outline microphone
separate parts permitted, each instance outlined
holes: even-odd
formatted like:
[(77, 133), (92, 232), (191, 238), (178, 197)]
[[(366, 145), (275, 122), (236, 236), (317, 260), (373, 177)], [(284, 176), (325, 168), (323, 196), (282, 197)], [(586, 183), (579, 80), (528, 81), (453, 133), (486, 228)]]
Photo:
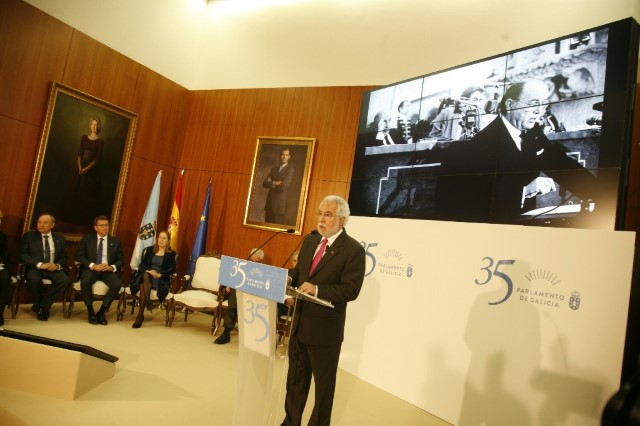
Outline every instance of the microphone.
[(309, 235), (317, 235), (318, 233), (318, 231), (314, 229), (311, 233), (306, 236), (300, 240), (300, 241), (293, 250), (283, 263), (282, 265), (283, 269), (287, 263), (305, 240)]
[(295, 229), (287, 229), (285, 230), (277, 231), (272, 235), (264, 242), (254, 250), (253, 250), (247, 258), (247, 260), (257, 251), (261, 249), (263, 247), (276, 236), (282, 233), (286, 233), (290, 234), (295, 233)]

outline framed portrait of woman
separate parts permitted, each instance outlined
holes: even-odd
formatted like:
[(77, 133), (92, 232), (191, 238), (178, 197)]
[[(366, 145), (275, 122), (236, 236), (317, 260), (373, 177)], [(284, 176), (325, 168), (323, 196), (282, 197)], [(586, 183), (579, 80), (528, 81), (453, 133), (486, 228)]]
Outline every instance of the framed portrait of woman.
[(279, 231), (293, 229), (299, 236), (302, 228), (315, 143), (315, 138), (289, 137), (259, 137), (257, 143), (252, 174), (245, 215), (244, 226)]
[(52, 85), (35, 165), (23, 231), (34, 229), (39, 215), (45, 213), (53, 215), (56, 219), (55, 230), (63, 234), (70, 240), (78, 240), (83, 233), (93, 232), (93, 218), (99, 215), (110, 216), (112, 234), (117, 231), (123, 195), (131, 157), (138, 116), (134, 113), (82, 92), (54, 81)]

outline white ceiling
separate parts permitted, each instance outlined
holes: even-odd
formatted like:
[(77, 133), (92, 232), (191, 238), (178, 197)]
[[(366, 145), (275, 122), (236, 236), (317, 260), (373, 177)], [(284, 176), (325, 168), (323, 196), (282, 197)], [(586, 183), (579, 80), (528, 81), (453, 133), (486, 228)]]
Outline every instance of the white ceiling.
[(170, 79), (191, 90), (233, 88), (385, 85), (483, 58), (628, 17), (640, 20), (640, 0), (539, 0), (527, 2), (508, 0), (24, 0), (36, 7)]

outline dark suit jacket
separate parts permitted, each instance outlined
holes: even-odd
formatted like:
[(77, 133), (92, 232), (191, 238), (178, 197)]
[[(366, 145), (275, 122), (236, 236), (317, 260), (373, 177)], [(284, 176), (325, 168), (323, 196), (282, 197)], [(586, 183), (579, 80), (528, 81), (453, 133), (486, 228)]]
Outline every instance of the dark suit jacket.
[[(39, 232), (34, 230), (35, 231), (28, 231), (23, 235), (21, 245), (21, 261), (27, 268), (37, 268), (37, 264), (41, 262), (45, 262), (43, 245), (42, 240), (42, 236)], [(58, 264), (63, 268), (67, 266), (68, 260), (66, 249), (66, 242), (64, 237), (60, 234), (52, 232), (51, 234), (54, 246), (54, 263)]]
[(601, 198), (601, 191), (598, 179), (575, 160), (567, 156), (567, 149), (559, 143), (551, 142), (543, 133), (541, 128), (537, 126), (527, 132), (522, 145), (522, 150), (518, 150), (501, 118), (499, 116), (470, 140), (453, 142), (440, 153), (442, 165), (438, 179), (436, 193), (436, 210), (438, 219), (500, 223), (517, 223), (522, 213), (535, 207), (535, 198), (526, 199), (524, 207), (521, 207), (523, 188), (543, 172), (572, 193), (584, 200)]
[[(265, 205), (265, 210), (270, 211), (274, 214), (286, 214), (287, 208), (288, 190), (293, 180), (295, 170), (289, 163), (280, 171), (280, 165), (272, 168), (267, 178), (263, 182), (263, 187), (270, 189), (267, 198)], [(274, 188), (271, 183), (273, 181), (282, 181), (282, 184)], [(271, 177), (271, 181), (267, 180)]]
[[(164, 253), (161, 270), (157, 271), (161, 274), (157, 284), (157, 294), (160, 301), (164, 300), (168, 294), (170, 289), (171, 277), (176, 271), (176, 252), (174, 251)], [(130, 285), (132, 294), (138, 293), (142, 277), (146, 271), (152, 269), (152, 262), (154, 255), (153, 246), (150, 246), (144, 249), (139, 267), (133, 281)]]
[(9, 258), (9, 254), (6, 236), (3, 232), (0, 232), (0, 263), (5, 265), (5, 268), (8, 268)]
[[(96, 263), (98, 235), (95, 233), (83, 235), (83, 236), (79, 244), (76, 259), (80, 264), (82, 269), (88, 269), (91, 263)], [(122, 246), (120, 240), (116, 237), (108, 235), (105, 243), (105, 247), (107, 251), (107, 259), (109, 265), (115, 265), (118, 271), (121, 269), (124, 262), (124, 256)]]
[(312, 303), (299, 300), (292, 328), (292, 332), (302, 343), (314, 345), (325, 345), (338, 344), (343, 341), (347, 302), (355, 300), (359, 294), (364, 279), (365, 263), (365, 253), (361, 244), (347, 234), (344, 228), (342, 234), (331, 244), (311, 275), (307, 275), (314, 256), (315, 250), (322, 237), (318, 234), (311, 234), (306, 237), (301, 248), (296, 267), (290, 270), (293, 287), (297, 286), (306, 281), (310, 282), (318, 286), (318, 297), (330, 301), (335, 305), (333, 309)]

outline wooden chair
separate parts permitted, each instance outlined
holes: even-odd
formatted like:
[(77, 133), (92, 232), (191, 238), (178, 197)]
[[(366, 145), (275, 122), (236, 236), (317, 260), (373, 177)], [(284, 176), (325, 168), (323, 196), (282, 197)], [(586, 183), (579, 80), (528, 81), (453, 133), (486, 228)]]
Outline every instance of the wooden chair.
[[(20, 272), (20, 267), (19, 263), (15, 269), (15, 274), (11, 274), (11, 268), (9, 271), (10, 275), (8, 296), (6, 308), (9, 308), (11, 317), (13, 319), (15, 319), (17, 312), (17, 295), (21, 281)], [(7, 268), (8, 264), (4, 266)]]
[[(20, 292), (22, 288), (27, 286), (25, 274), (26, 270), (26, 266), (23, 264), (19, 264), (18, 269), (18, 274), (16, 278), (15, 286), (12, 293), (11, 300), (11, 318), (15, 319), (19, 308)], [(63, 313), (63, 317), (68, 318), (67, 307), (68, 294), (72, 285), (69, 285), (69, 287), (63, 291), (62, 295)], [(47, 279), (43, 279), (42, 282), (45, 287), (49, 286), (53, 283)], [(66, 267), (62, 269), (69, 275), (69, 267)], [(72, 283), (75, 279), (70, 275), (69, 276)]]
[[(68, 295), (69, 306), (66, 312), (65, 318), (70, 318), (73, 312), (76, 295), (81, 293), (80, 272), (80, 263), (76, 261), (74, 264), (75, 274), (75, 278), (72, 282), (71, 289), (67, 292), (65, 292), (65, 299)], [(92, 286), (92, 292), (94, 301), (98, 301), (102, 300), (110, 288), (103, 281), (97, 280)], [(125, 309), (124, 298), (124, 288), (121, 287), (118, 294), (118, 300), (116, 312), (116, 318), (118, 322), (123, 319)], [(117, 274), (120, 275), (122, 271), (118, 271)]]
[(282, 314), (278, 311), (278, 316), (276, 322), (276, 333), (278, 336), (278, 345), (283, 345), (285, 340), (290, 336), (291, 327), (293, 318), (294, 310), (294, 306), (287, 306), (287, 312)]
[[(220, 264), (220, 258), (218, 254), (206, 254), (197, 258), (193, 276), (187, 275), (183, 276), (177, 293), (168, 298), (168, 308), (166, 312), (166, 327), (172, 327), (177, 307), (182, 307), (184, 312), (184, 320), (186, 323), (189, 312), (205, 312), (213, 315), (211, 332), (214, 336), (220, 327), (225, 307), (227, 302), (223, 300), (224, 298), (220, 291), (220, 286), (218, 281)], [(190, 287), (185, 290), (185, 283), (190, 280)]]

